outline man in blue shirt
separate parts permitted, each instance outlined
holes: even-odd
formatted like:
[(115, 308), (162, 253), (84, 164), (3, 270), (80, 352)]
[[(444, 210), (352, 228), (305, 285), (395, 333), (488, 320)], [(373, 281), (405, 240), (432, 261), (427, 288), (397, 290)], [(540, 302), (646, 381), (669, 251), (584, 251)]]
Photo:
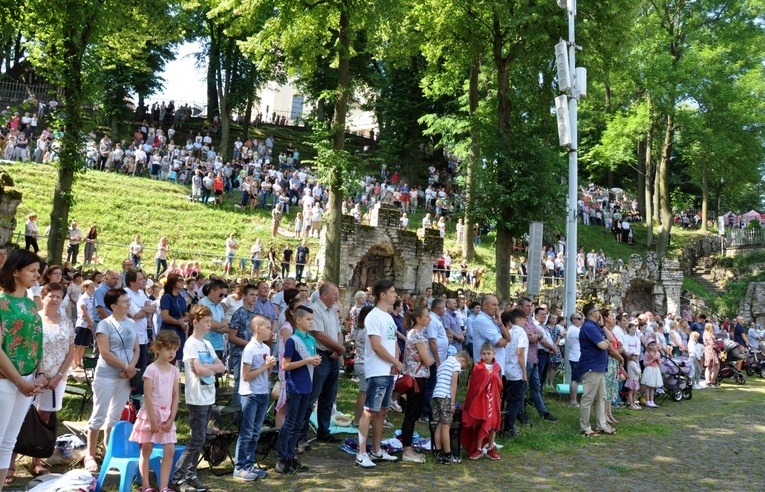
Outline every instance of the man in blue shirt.
[(600, 312), (594, 303), (590, 303), (584, 306), (583, 312), (586, 319), (580, 329), (579, 336), (580, 348), (579, 371), (582, 376), (583, 394), (580, 404), (580, 427), (583, 434), (588, 437), (596, 436), (590, 425), (590, 414), (594, 403), (596, 418), (596, 432), (615, 433), (607, 424), (605, 412), (605, 374), (608, 362), (608, 344), (601, 326), (603, 322)]
[(438, 365), (447, 358), (449, 343), (442, 318), (445, 312), (445, 304), (442, 299), (438, 298), (433, 300), (431, 305), (430, 320), (430, 324), (424, 331), (428, 339), (429, 349), (432, 356), (435, 362), (430, 368), (430, 377), (426, 380), (425, 393), (425, 400), (422, 406), (420, 420), (424, 422), (429, 421), (430, 411), (431, 411), (430, 402), (437, 380), (436, 376)]
[(105, 319), (111, 315), (111, 310), (105, 305), (104, 296), (109, 289), (118, 288), (120, 284), (120, 277), (118, 273), (109, 269), (104, 275), (103, 282), (96, 290), (94, 294), (94, 302), (96, 309), (96, 313), (93, 322), (94, 328), (101, 320)]

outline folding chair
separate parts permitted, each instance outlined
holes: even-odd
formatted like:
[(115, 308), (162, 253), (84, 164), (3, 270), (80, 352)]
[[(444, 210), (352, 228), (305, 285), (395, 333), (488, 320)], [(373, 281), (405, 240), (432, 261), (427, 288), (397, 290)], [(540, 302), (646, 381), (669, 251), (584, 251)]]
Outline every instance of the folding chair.
[(223, 406), (218, 408), (218, 413), (210, 420), (214, 425), (208, 426), (206, 441), (202, 449), (202, 453), (200, 457), (200, 462), (203, 460), (207, 462), (212, 473), (217, 476), (221, 476), (230, 471), (228, 469), (222, 470), (216, 470), (216, 467), (222, 463), (228, 458), (233, 466), (235, 462), (235, 447), (238, 436), (239, 419), (241, 412), (241, 407), (237, 406)]
[(80, 398), (80, 404), (76, 419), (81, 420), (86, 404), (91, 401), (93, 395), (92, 390), (93, 373), (99, 357), (90, 355), (83, 358), (83, 363), (85, 382), (85, 388), (67, 384), (65, 389), (65, 393)]

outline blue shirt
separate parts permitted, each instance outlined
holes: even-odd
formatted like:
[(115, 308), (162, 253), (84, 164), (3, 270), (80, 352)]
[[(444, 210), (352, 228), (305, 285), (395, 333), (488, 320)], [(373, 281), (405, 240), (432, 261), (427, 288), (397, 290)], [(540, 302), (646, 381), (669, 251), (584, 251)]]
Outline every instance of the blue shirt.
[[(237, 337), (248, 342), (252, 341), (253, 334), (250, 327), (250, 322), (257, 312), (248, 310), (243, 306), (238, 308), (232, 316), (228, 328), (237, 330)], [(237, 355), (241, 355), (246, 347), (237, 346), (230, 342), (230, 352), (232, 356)]]
[[(160, 310), (167, 310), (169, 315), (176, 320), (181, 319), (185, 313), (187, 307), (185, 298), (179, 294), (175, 296), (168, 292), (163, 294), (160, 300)], [(171, 325), (163, 321), (160, 329), (173, 329), (180, 328), (175, 325)]]
[[(285, 371), (286, 393), (306, 394), (310, 394), (313, 389), (311, 373), (307, 364), (296, 369)], [(298, 337), (305, 345), (308, 351), (311, 356), (316, 355), (316, 342), (314, 337), (308, 333), (303, 334), (300, 330), (296, 330), (294, 335), (286, 340), (283, 357), (290, 359), (291, 363), (303, 360), (303, 358), (296, 349), (295, 342), (292, 337)]]
[(430, 311), (430, 323), (426, 330), (428, 339), (435, 339), (437, 347), (439, 359), (441, 362), (445, 361), (448, 355), (448, 349), (449, 343), (442, 320), (436, 313)]
[[(209, 298), (205, 296), (199, 302), (199, 304), (206, 306), (211, 310), (213, 321), (220, 322), (224, 319), (225, 313), (224, 309), (220, 303), (216, 304), (212, 302)], [(203, 336), (204, 339), (208, 340), (216, 351), (223, 351), (224, 349), (223, 334), (212, 330)]]
[(505, 357), (505, 347), (497, 347), (497, 343), (502, 339), (501, 331), (492, 318), (482, 311), (474, 318), (472, 323), (473, 335), (473, 359), (477, 361), (481, 359), (481, 347), (483, 343), (488, 341), (494, 346), (496, 363), (499, 363), (504, 375)]
[[(105, 305), (104, 300), (105, 293), (111, 288), (106, 284), (104, 283), (95, 290), (94, 295), (94, 304), (96, 308), (100, 306), (100, 307), (104, 308), (108, 315), (112, 315), (112, 311)], [(97, 309), (95, 309), (95, 315), (93, 321), (94, 327), (101, 319)]]
[(598, 343), (604, 341), (605, 337), (602, 331), (594, 321), (587, 319), (582, 326), (579, 333), (580, 350), (579, 369), (581, 374), (591, 371), (606, 373), (607, 369), (608, 359), (608, 351), (597, 347)]

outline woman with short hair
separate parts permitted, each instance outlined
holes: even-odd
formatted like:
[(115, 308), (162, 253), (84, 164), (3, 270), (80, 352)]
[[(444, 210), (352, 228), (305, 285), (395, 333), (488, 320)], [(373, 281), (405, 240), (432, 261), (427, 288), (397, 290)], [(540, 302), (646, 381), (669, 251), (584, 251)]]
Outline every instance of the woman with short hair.
[(97, 472), (96, 451), (99, 433), (105, 423), (105, 444), (108, 444), (109, 435), (114, 424), (120, 420), (122, 411), (129, 399), (131, 390), (130, 379), (137, 374), (137, 365), (140, 353), (136, 324), (128, 316), (130, 308), (130, 300), (125, 289), (109, 289), (104, 296), (104, 304), (110, 308), (113, 314), (99, 323), (94, 333), (100, 356), (97, 363), (92, 384), (93, 396), (93, 408), (88, 424), (87, 442), (88, 448), (84, 464), (86, 471)]

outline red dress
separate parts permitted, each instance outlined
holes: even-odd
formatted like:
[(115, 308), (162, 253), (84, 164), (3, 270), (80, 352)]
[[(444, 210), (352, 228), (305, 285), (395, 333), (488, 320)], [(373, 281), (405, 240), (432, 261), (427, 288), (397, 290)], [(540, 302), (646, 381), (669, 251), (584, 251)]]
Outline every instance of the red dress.
[(462, 416), (462, 423), (461, 442), (469, 456), (478, 449), (478, 443), (484, 441), (491, 430), (499, 430), (501, 425), (501, 401), (502, 387), (501, 370), (498, 364), (494, 361), (490, 372), (483, 361), (479, 361), (473, 368)]

